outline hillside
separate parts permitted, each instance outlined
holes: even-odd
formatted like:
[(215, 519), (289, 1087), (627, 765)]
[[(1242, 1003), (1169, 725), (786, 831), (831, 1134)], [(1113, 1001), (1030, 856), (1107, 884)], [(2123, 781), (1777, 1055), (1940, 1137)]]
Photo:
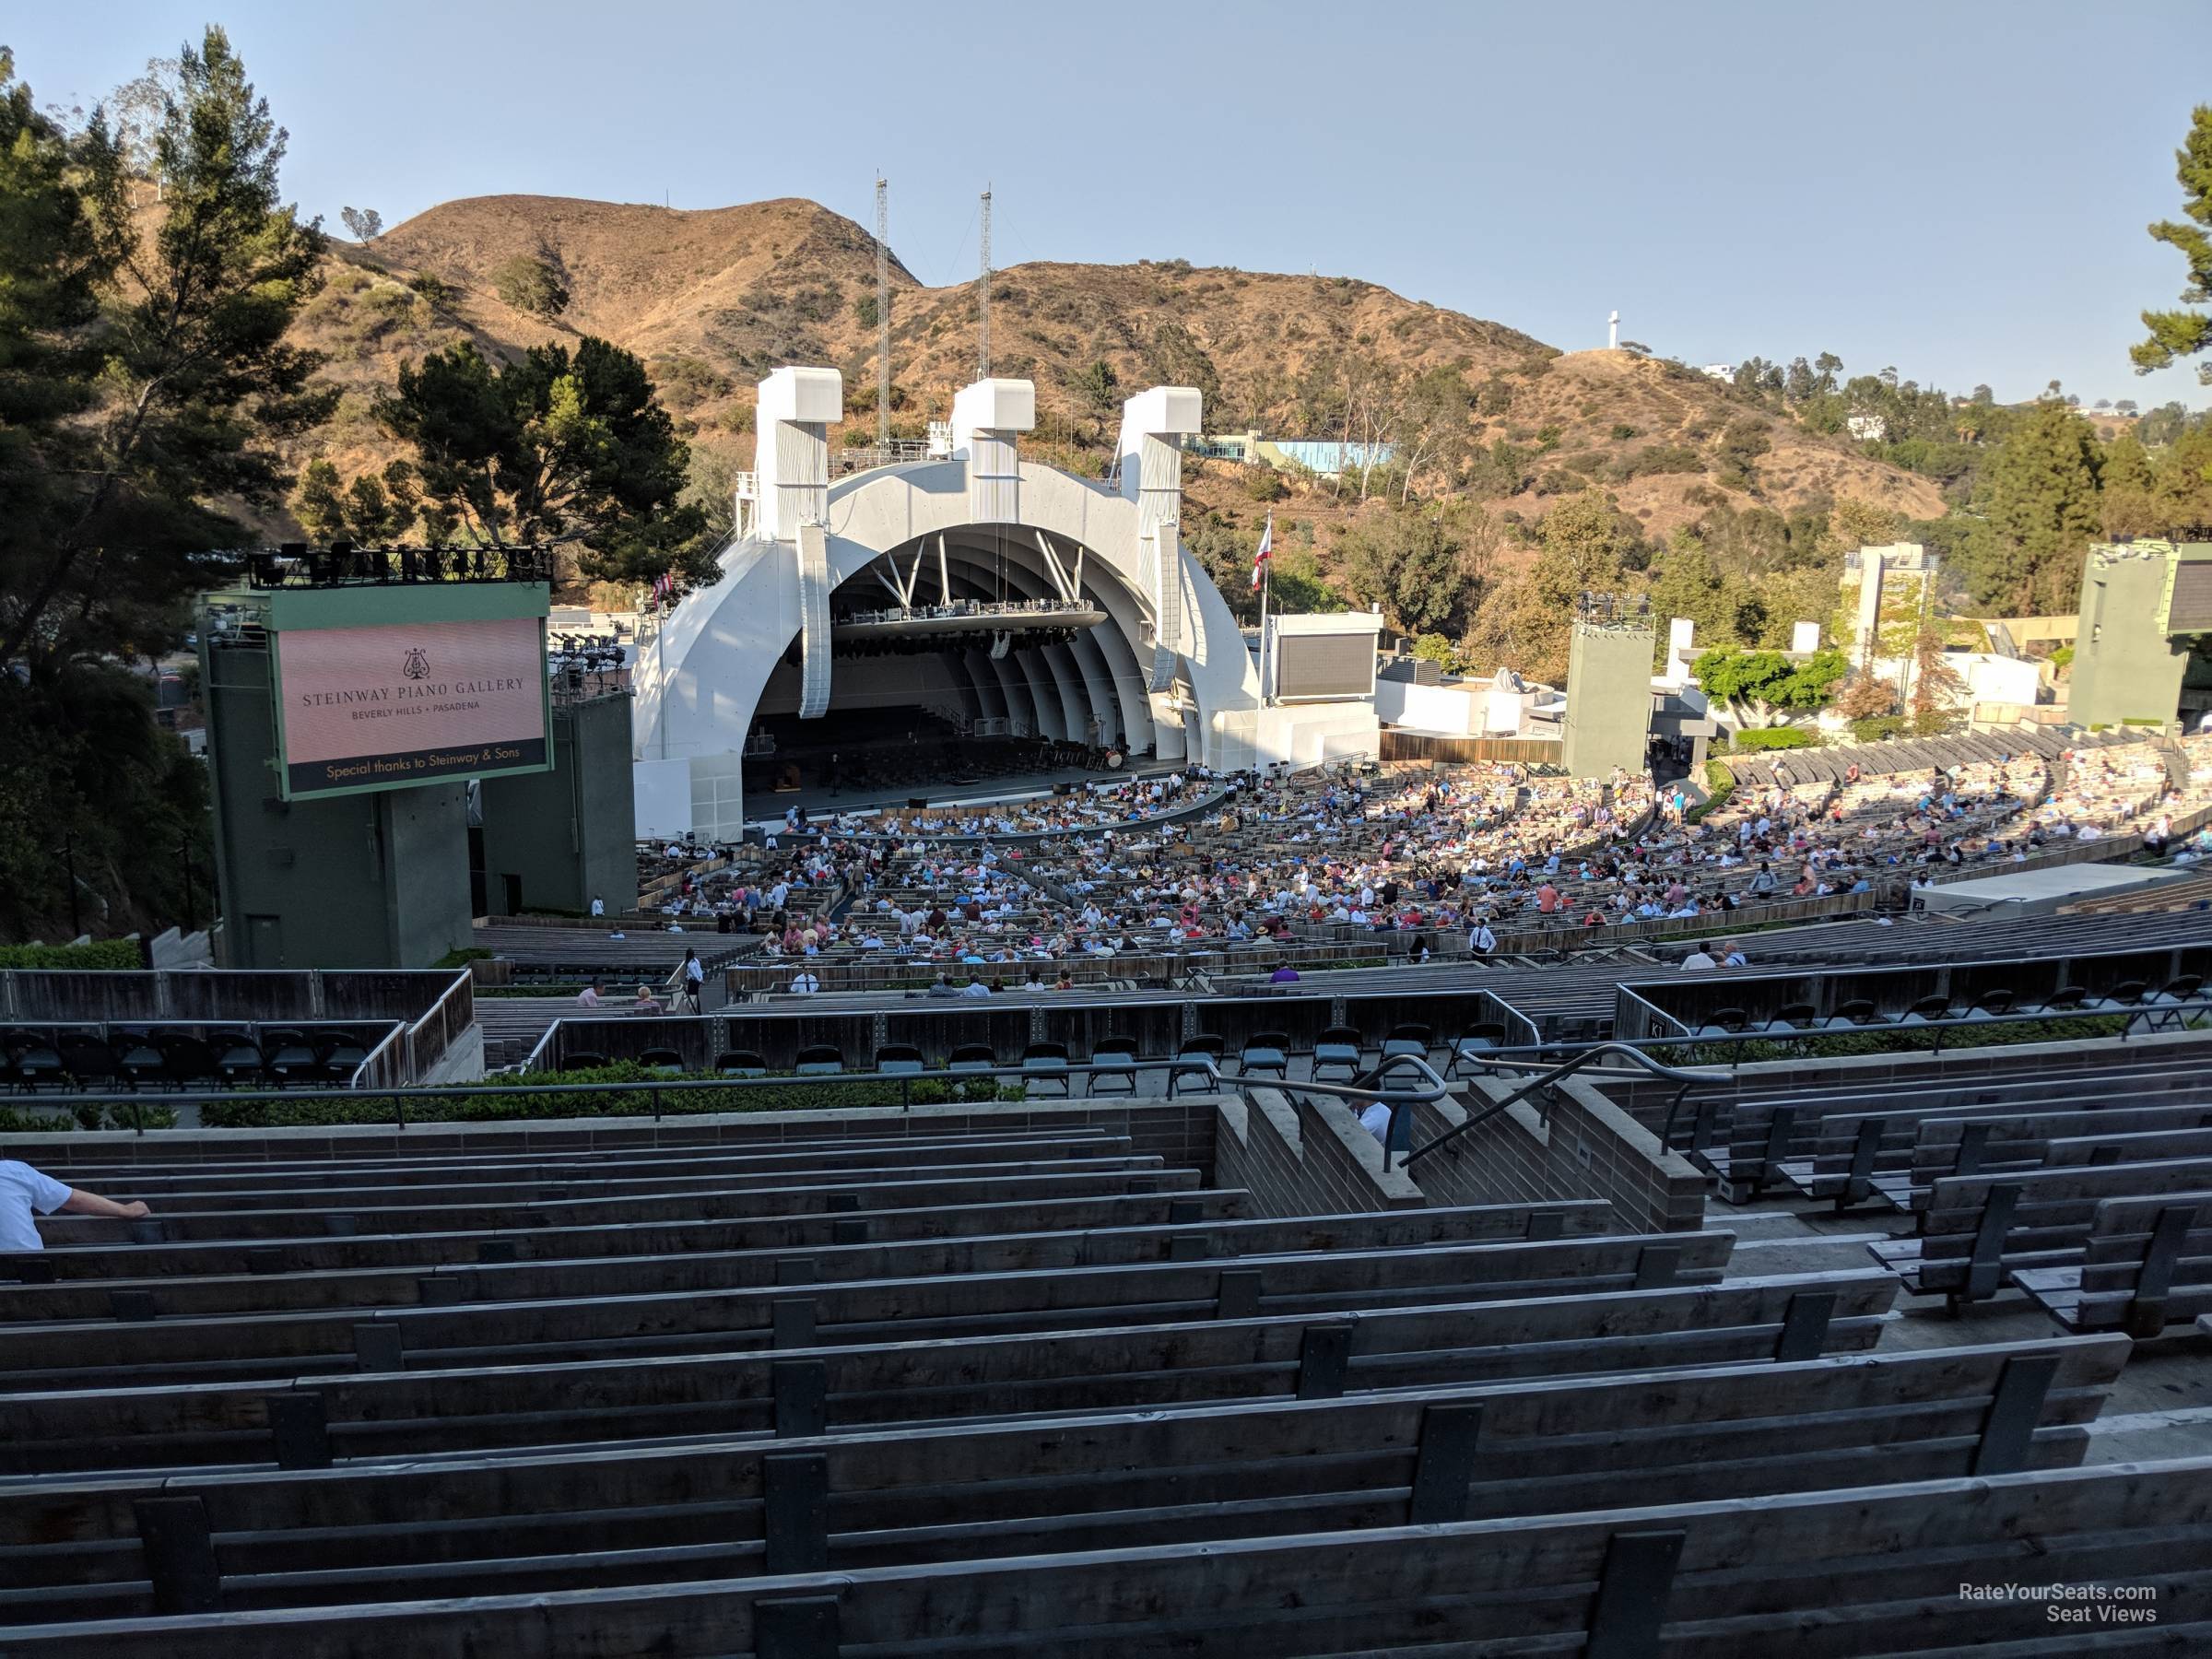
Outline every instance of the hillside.
[[(1478, 396), (1469, 435), (1487, 453), (1501, 442), (1528, 458), (1522, 476), (1477, 463), (1462, 487), (1535, 517), (1547, 496), (1603, 481), (1653, 532), (1690, 521), (1725, 494), (1789, 510), (1824, 496), (1853, 496), (1924, 517), (1943, 511), (1933, 484), (1745, 407), (1727, 388), (1675, 366), (1606, 350), (1566, 355), (1511, 328), (1413, 300), (1356, 279), (1249, 273), (1170, 262), (1129, 265), (1024, 265), (995, 274), (992, 314), (994, 371), (1038, 382), (1041, 446), (1067, 457), (1110, 435), (1112, 418), (1075, 391), (1076, 377), (1095, 359), (1112, 365), (1124, 392), (1168, 380), (1206, 391), (1209, 428), (1306, 436), (1299, 381), (1314, 361), (1342, 352), (1406, 371), (1453, 366)], [(738, 457), (748, 452), (754, 382), (771, 368), (790, 361), (832, 363), (846, 371), (853, 439), (873, 435), (875, 244), (864, 228), (811, 202), (785, 199), (700, 212), (535, 196), (498, 196), (445, 203), (390, 230), (369, 246), (339, 245), (330, 284), (300, 320), (299, 341), (330, 355), (326, 375), (345, 391), (337, 414), (311, 447), (349, 470), (376, 462), (385, 451), (370, 404), (405, 360), (465, 337), (493, 352), (593, 333), (629, 347), (649, 362), (666, 404), (697, 446)], [(917, 436), (974, 371), (976, 285), (929, 289), (893, 262), (894, 418), (901, 433)], [(497, 272), (518, 256), (545, 262), (571, 296), (551, 322), (501, 302)], [(1748, 467), (1732, 466), (1724, 450), (1755, 421), (1770, 447)]]

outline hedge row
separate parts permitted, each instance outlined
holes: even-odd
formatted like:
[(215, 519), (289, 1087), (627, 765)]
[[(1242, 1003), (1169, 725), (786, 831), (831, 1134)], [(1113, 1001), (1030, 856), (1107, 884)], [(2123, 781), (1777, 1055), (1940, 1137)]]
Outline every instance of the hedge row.
[[(925, 1105), (1026, 1099), (1024, 1085), (972, 1077), (958, 1082), (921, 1077), (905, 1087), (883, 1081), (841, 1083), (817, 1077), (780, 1084), (732, 1084), (721, 1078), (652, 1069), (625, 1062), (557, 1076), (561, 1084), (662, 1084), (657, 1105), (663, 1114), (843, 1110), (866, 1106)], [(510, 1121), (650, 1115), (655, 1105), (651, 1096), (634, 1092), (524, 1094), (512, 1091), (547, 1086), (553, 1074), (524, 1074), (487, 1079), (481, 1093), (406, 1098), (405, 1113), (409, 1123)], [(395, 1096), (347, 1092), (308, 1095), (270, 1094), (202, 1105), (202, 1122), (212, 1128), (265, 1128), (390, 1124), (397, 1117)]]
[(1779, 727), (1775, 728), (1749, 728), (1736, 731), (1728, 747), (1728, 752), (1741, 754), (1777, 750), (1791, 750), (1818, 747), (1822, 740), (1818, 732), (1800, 727)]
[(80, 944), (58, 945), (36, 944), (0, 946), (0, 969), (138, 970), (144, 966), (138, 943), (129, 939), (110, 939)]
[(2029, 1021), (1978, 1029), (1953, 1027), (1940, 1032), (1918, 1027), (1888, 1027), (1829, 1032), (1793, 1042), (1757, 1040), (1710, 1043), (1678, 1052), (1686, 1056), (1675, 1064), (1717, 1065), (1799, 1059), (1852, 1056), (1934, 1050), (1940, 1035), (1944, 1051), (2044, 1042), (2071, 1041), (2118, 1036), (2127, 1024), (2127, 1016), (2108, 1015)]
[(130, 1105), (112, 1105), (104, 1108), (94, 1102), (62, 1103), (58, 1113), (0, 1105), (0, 1133), (41, 1134), (100, 1130), (164, 1129), (176, 1127), (177, 1114), (174, 1108), (147, 1101), (139, 1104), (135, 1122)]

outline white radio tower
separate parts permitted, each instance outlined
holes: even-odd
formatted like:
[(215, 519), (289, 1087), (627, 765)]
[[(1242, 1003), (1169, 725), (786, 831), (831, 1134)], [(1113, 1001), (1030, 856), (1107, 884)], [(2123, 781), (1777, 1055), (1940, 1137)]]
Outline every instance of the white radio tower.
[(888, 181), (879, 176), (876, 182), (876, 266), (878, 334), (878, 366), (877, 380), (878, 446), (888, 451), (889, 441), (888, 426), (890, 375), (890, 310), (888, 244)]
[(979, 292), (979, 381), (990, 379), (990, 342), (989, 313), (992, 270), (991, 247), (991, 212), (992, 194), (988, 184), (981, 198), (981, 229), (980, 232), (981, 278)]
[(1618, 337), (1620, 314), (1617, 309), (1610, 312), (1608, 324), (1608, 349), (1618, 349), (1619, 343)]

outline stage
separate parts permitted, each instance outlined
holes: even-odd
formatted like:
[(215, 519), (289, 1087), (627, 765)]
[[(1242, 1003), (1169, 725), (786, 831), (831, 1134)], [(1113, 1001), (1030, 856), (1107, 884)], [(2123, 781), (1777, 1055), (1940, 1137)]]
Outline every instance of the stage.
[(1917, 906), (1932, 915), (1959, 919), (1990, 916), (2009, 920), (2053, 913), (2068, 903), (2177, 879), (2196, 873), (2188, 867), (2141, 867), (2085, 863), (1995, 876), (1919, 889), (1913, 894)]

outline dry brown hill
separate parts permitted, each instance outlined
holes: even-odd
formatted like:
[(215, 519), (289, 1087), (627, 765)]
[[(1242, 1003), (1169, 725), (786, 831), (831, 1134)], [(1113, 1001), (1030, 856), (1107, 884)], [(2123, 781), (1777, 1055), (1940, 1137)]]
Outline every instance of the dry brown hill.
[[(1298, 432), (1297, 381), (1317, 355), (1343, 351), (1408, 370), (1452, 364), (1487, 392), (1470, 423), (1483, 446), (1502, 441), (1535, 455), (1517, 508), (1540, 513), (1544, 496), (1601, 481), (1656, 532), (1697, 517), (1717, 489), (1794, 508), (1822, 495), (1859, 497), (1926, 517), (1943, 510), (1933, 485), (1738, 404), (1726, 388), (1681, 368), (1612, 351), (1560, 355), (1531, 336), (1354, 280), (1199, 268), (1179, 261), (1126, 265), (1023, 265), (996, 274), (993, 288), (993, 369), (1038, 382), (1044, 448), (1095, 442), (1111, 424), (1074, 392), (1075, 378), (1096, 359), (1112, 364), (1125, 390), (1170, 380), (1206, 390), (1210, 428)], [(854, 438), (872, 433), (876, 349), (874, 239), (860, 226), (809, 201), (785, 199), (697, 212), (539, 196), (497, 196), (445, 203), (392, 229), (369, 247), (340, 246), (330, 284), (300, 320), (300, 341), (329, 354), (328, 374), (345, 392), (337, 415), (314, 445), (347, 470), (377, 461), (384, 449), (370, 405), (405, 359), (465, 337), (496, 353), (592, 333), (623, 345), (649, 361), (666, 403), (699, 446), (737, 453), (748, 445), (754, 382), (771, 367), (796, 360), (834, 364), (846, 372)], [(915, 436), (975, 370), (975, 283), (932, 290), (893, 263), (894, 401), (900, 429)], [(550, 322), (499, 300), (499, 267), (524, 255), (557, 270), (571, 299)], [(1771, 444), (1747, 477), (1720, 454), (1731, 422), (1758, 421)], [(1497, 495), (1498, 484), (1477, 469), (1467, 480), (1475, 493)]]

